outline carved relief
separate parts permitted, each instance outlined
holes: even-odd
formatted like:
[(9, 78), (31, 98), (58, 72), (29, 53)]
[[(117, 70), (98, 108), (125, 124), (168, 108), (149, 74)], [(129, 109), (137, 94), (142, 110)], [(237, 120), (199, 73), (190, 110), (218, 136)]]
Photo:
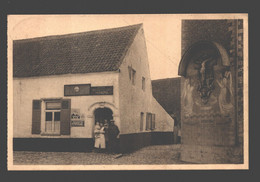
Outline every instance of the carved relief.
[(198, 70), (198, 87), (197, 89), (200, 95), (201, 101), (202, 99), (203, 104), (207, 104), (210, 96), (211, 94), (214, 89), (214, 65), (218, 64), (217, 63), (217, 61), (213, 56), (206, 54), (202, 54), (199, 58), (194, 61), (197, 66), (194, 68)]
[(234, 110), (233, 101), (234, 96), (233, 93), (232, 77), (230, 67), (228, 55), (224, 48), (220, 48), (220, 44), (205, 42), (202, 41), (195, 44), (184, 55), (179, 68), (179, 72), (181, 76), (184, 76), (184, 81), (182, 89), (182, 102), (183, 106), (182, 111), (183, 115), (182, 118), (182, 122), (189, 125), (206, 124), (226, 124), (233, 121), (233, 114)]
[(219, 98), (218, 96), (220, 110), (223, 115), (225, 115), (225, 116), (230, 114), (233, 108), (232, 102), (231, 98), (233, 97), (232, 84), (232, 79), (231, 72), (229, 71), (225, 71), (223, 75), (220, 79), (221, 80), (216, 80), (220, 88)]
[(190, 80), (188, 79), (186, 79), (184, 83), (183, 95), (182, 96), (184, 100), (184, 112), (185, 116), (189, 116), (192, 115), (193, 111), (193, 93), (192, 95), (194, 87), (190, 84)]

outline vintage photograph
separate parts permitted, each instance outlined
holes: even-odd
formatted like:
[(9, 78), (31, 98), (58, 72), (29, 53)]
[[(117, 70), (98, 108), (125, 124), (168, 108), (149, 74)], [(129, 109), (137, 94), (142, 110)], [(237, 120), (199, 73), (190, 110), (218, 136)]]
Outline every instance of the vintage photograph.
[(224, 169), (248, 169), (248, 27), (248, 14), (126, 14), (104, 15), (8, 15), (8, 170), (127, 170)]

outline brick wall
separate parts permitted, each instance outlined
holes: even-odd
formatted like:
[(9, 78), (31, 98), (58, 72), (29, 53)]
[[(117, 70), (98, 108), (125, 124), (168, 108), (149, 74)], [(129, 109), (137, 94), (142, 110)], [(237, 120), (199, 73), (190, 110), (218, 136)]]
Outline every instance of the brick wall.
[(228, 31), (228, 27), (227, 20), (185, 20), (183, 21), (182, 22), (182, 50), (182, 55), (184, 54), (188, 47), (189, 47), (196, 42), (202, 40), (207, 40), (216, 42), (220, 44), (226, 49), (228, 50), (230, 45), (231, 36), (229, 35), (232, 34)]
[[(216, 156), (221, 155), (228, 151), (223, 149), (227, 147), (239, 148), (237, 156), (241, 156), (241, 151), (243, 139), (243, 49), (243, 24), (242, 20), (184, 20), (182, 23), (182, 55), (187, 51), (190, 46), (199, 41), (205, 40), (215, 42), (223, 46), (228, 53), (231, 64), (230, 69), (232, 77), (233, 95), (233, 113), (231, 118), (232, 122), (221, 122), (217, 115), (219, 109), (215, 104), (213, 111), (203, 112), (200, 110), (195, 110), (195, 116), (187, 117), (185, 118), (182, 111), (181, 117), (182, 127), (182, 140), (183, 148), (181, 158), (185, 160), (204, 162), (206, 163), (215, 161), (221, 163), (221, 160), (218, 160)], [(207, 154), (207, 155), (194, 157), (196, 152)], [(183, 77), (181, 83), (182, 93), (183, 91), (183, 86), (186, 78)], [(183, 111), (183, 100), (181, 99), (181, 107)], [(224, 161), (232, 161), (232, 159), (227, 159)], [(213, 92), (217, 93), (216, 88)], [(214, 147), (220, 147), (215, 150)], [(191, 77), (190, 80), (195, 79)], [(212, 156), (208, 155), (212, 153)], [(222, 145), (223, 151), (221, 148)]]
[(228, 24), (228, 33), (230, 34), (231, 38), (229, 49), (230, 59), (231, 62), (233, 67), (235, 83), (236, 107), (236, 113), (237, 127), (236, 125), (237, 136), (236, 141), (238, 145), (242, 145), (243, 143), (243, 20), (227, 20)]

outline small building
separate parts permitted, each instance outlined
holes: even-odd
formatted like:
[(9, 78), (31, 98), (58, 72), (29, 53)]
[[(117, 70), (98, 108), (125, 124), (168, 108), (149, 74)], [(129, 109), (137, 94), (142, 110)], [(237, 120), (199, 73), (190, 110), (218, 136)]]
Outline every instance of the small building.
[(114, 120), (120, 131), (119, 139), (121, 152), (127, 152), (147, 145), (171, 142), (174, 122), (170, 116), (153, 97), (147, 53), (144, 33), (142, 24), (131, 26), (72, 34), (19, 40), (13, 41), (13, 101), (14, 105), (13, 138), (14, 150), (64, 151), (86, 151), (93, 148), (93, 132), (95, 121)]
[[(174, 78), (169, 78), (154, 80), (152, 80), (152, 90), (154, 98), (158, 101), (158, 102), (167, 112), (170, 116), (172, 116), (176, 117), (176, 121), (180, 121), (181, 106), (180, 104), (181, 92), (181, 77), (176, 77)], [(174, 124), (176, 125), (179, 124), (175, 122)]]
[(152, 80), (152, 85), (153, 95), (154, 97), (158, 102), (167, 112), (174, 120), (174, 131), (173, 144), (177, 144), (181, 142), (181, 91), (181, 77), (177, 77), (173, 78), (168, 78), (164, 79)]

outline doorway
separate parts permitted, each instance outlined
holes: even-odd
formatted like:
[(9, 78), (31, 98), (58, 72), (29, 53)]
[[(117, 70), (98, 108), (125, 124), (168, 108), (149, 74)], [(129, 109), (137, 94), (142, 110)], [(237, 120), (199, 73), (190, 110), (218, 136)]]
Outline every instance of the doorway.
[(107, 120), (108, 122), (113, 119), (113, 113), (111, 109), (107, 108), (97, 108), (94, 112), (95, 120), (95, 124), (98, 120), (98, 122), (103, 123), (104, 123), (104, 120)]

